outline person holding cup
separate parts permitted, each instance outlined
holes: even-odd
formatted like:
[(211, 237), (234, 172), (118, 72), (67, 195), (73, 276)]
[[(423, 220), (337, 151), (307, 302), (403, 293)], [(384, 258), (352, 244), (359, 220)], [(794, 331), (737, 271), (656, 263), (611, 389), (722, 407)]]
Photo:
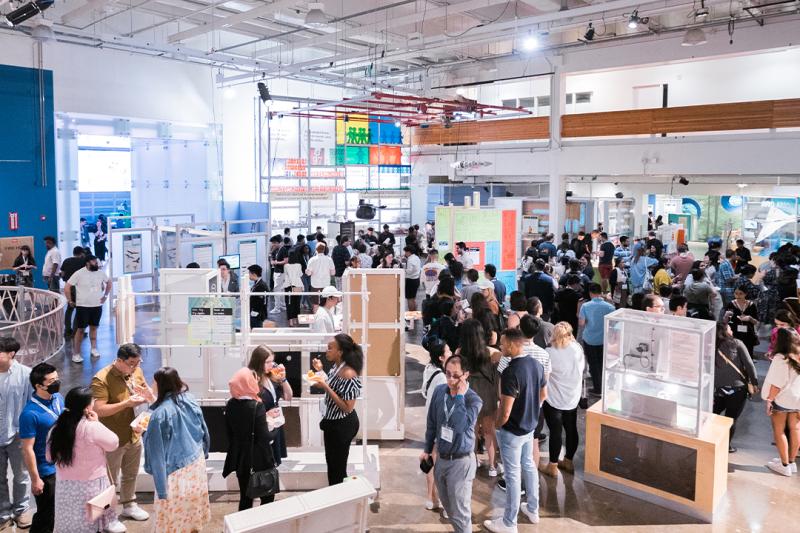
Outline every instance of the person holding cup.
[(260, 388), (259, 397), (264, 405), (266, 412), (268, 424), (270, 431), (277, 430), (271, 443), (276, 467), (281, 464), (281, 459), (287, 457), (287, 450), (283, 427), (284, 419), (281, 407), (279, 405), (280, 400), (290, 401), (294, 395), (286, 377), (286, 370), (283, 364), (275, 364), (275, 355), (272, 350), (265, 345), (258, 345), (251, 354), (248, 367), (256, 376)]

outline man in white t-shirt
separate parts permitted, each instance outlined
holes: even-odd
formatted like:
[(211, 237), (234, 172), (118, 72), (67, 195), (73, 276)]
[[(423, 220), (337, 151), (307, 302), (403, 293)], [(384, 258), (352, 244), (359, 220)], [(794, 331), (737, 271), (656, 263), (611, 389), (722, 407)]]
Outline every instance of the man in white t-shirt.
[[(320, 292), (326, 287), (330, 285), (331, 277), (335, 275), (335, 266), (331, 257), (327, 253), (327, 248), (326, 244), (322, 242), (318, 242), (316, 246), (316, 254), (308, 262), (305, 274), (310, 277), (310, 283), (311, 291), (316, 292)], [(312, 299), (312, 312), (316, 313), (319, 307), (319, 297), (315, 296)]]
[(318, 333), (335, 333), (337, 329), (337, 320), (335, 316), (335, 308), (342, 299), (342, 293), (333, 286), (327, 286), (321, 291), (321, 296), (324, 300), (323, 304), (319, 306), (314, 314), (314, 321), (311, 326), (311, 332)]
[(422, 274), (421, 276), (422, 282), (425, 288), (426, 297), (433, 297), (436, 293), (439, 282), (439, 275), (446, 267), (438, 261), (438, 252), (435, 248), (428, 251), (427, 263), (422, 268)]
[[(88, 325), (90, 332), (91, 357), (96, 358), (100, 357), (97, 347), (97, 331), (102, 313), (102, 306), (106, 301), (112, 285), (104, 272), (100, 270), (97, 258), (93, 254), (85, 257), (85, 266), (73, 274), (67, 282), (64, 291), (70, 306), (76, 307), (74, 328), (75, 334), (72, 362), (82, 363), (81, 346), (84, 334), (84, 330)], [(75, 300), (72, 299), (72, 287), (75, 287)]]
[(55, 238), (51, 236), (46, 236), (44, 240), (47, 251), (45, 257), (42, 275), (48, 289), (54, 292), (60, 292), (59, 273), (60, 266), (62, 261), (59, 249), (57, 248)]

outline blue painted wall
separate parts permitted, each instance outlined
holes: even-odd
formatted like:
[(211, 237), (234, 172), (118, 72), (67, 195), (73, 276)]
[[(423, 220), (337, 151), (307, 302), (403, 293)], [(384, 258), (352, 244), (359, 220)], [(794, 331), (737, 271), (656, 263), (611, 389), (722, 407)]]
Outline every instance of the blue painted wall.
[[(44, 91), (44, 144), (46, 179), (46, 186), (42, 186), (42, 145), (40, 131), (40, 105), (39, 70), (33, 69), (0, 65), (0, 237), (33, 236), (35, 258), (40, 268), (44, 261), (45, 249), (43, 239), (48, 234), (58, 239), (56, 201), (57, 180), (55, 169), (55, 142), (52, 71), (43, 71)], [(9, 229), (8, 214), (13, 211), (19, 213), (19, 229), (14, 232)], [(36, 286), (43, 287), (40, 269), (35, 274)]]

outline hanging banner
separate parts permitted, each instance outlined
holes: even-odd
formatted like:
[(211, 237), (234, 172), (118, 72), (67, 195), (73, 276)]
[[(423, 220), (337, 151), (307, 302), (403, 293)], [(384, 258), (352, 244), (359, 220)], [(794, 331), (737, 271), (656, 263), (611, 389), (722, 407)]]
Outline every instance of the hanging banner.
[(216, 345), (233, 344), (235, 335), (234, 314), (234, 309), (236, 305), (236, 297), (188, 297), (188, 326), (187, 330), (188, 344), (200, 346), (205, 345)]
[(134, 234), (122, 234), (123, 266), (123, 274), (139, 273), (142, 272), (142, 233)]

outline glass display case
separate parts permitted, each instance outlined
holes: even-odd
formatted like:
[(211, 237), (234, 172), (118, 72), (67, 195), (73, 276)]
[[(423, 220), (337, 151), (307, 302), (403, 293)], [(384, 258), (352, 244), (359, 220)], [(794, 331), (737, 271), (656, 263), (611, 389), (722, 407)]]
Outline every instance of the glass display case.
[(605, 316), (605, 339), (602, 407), (603, 412), (697, 436), (712, 410), (714, 374), (715, 322), (625, 309), (621, 309)]

